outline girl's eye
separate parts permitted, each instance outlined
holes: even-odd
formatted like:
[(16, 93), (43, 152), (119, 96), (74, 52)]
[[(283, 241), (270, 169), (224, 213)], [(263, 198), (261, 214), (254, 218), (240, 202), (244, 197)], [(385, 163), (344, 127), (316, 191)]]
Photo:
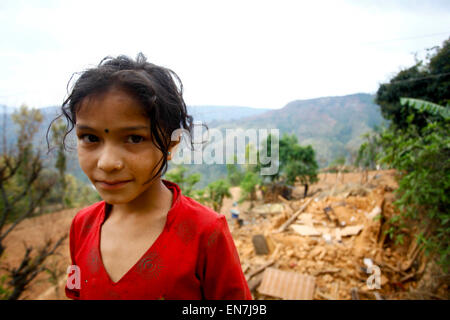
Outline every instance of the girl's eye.
[(81, 135), (80, 138), (83, 142), (88, 143), (94, 143), (99, 141), (98, 137), (94, 136), (96, 135), (88, 134), (83, 134), (85, 135)]
[(127, 140), (127, 142), (134, 144), (136, 144), (142, 142), (144, 138), (142, 136), (136, 135), (130, 135)]

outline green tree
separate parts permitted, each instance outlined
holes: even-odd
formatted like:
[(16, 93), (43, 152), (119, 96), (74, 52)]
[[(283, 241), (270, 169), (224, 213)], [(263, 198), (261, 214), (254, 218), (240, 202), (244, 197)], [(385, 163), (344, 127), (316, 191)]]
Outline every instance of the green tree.
[(233, 163), (230, 163), (226, 164), (227, 172), (227, 179), (231, 186), (238, 186), (241, 182), (244, 177), (245, 174), (238, 163), (237, 165), (237, 157), (235, 154)]
[(446, 106), (450, 100), (450, 38), (443, 43), (442, 48), (436, 47), (436, 52), (427, 56), (428, 62), (419, 61), (413, 66), (403, 70), (391, 79), (389, 83), (383, 84), (379, 87), (376, 95), (375, 102), (380, 106), (383, 117), (392, 121), (396, 127), (405, 129), (411, 124), (407, 122), (408, 115), (415, 114), (412, 123), (422, 129), (427, 125), (427, 121), (422, 113), (415, 109), (401, 104), (400, 97), (406, 97), (415, 98)]
[[(270, 176), (272, 182), (274, 182), (284, 178), (283, 173), (285, 173), (285, 169), (289, 162), (295, 158), (295, 151), (293, 150), (294, 146), (298, 145), (298, 140), (295, 134), (289, 135), (285, 133), (279, 141), (278, 140), (279, 145), (278, 149), (279, 155), (279, 168), (278, 172)], [(266, 148), (268, 157), (271, 157), (271, 148), (266, 146), (270, 146), (273, 138), (272, 135), (268, 135), (266, 141), (263, 145), (263, 148)]]
[(201, 174), (196, 173), (189, 175), (185, 173), (189, 170), (182, 165), (178, 165), (178, 166), (174, 168), (167, 172), (166, 172), (165, 176), (168, 180), (173, 182), (179, 185), (181, 190), (183, 191), (183, 194), (189, 197), (194, 197), (194, 191), (193, 189), (195, 184), (199, 182), (201, 178)]
[(58, 119), (52, 126), (52, 143), (57, 146), (57, 157), (55, 165), (59, 175), (58, 180), (59, 188), (55, 189), (58, 193), (60, 199), (60, 203), (65, 207), (69, 205), (69, 200), (66, 196), (67, 183), (66, 180), (66, 164), (67, 160), (64, 148), (63, 140), (65, 133), (65, 126), (62, 119)]
[(223, 179), (219, 179), (209, 184), (206, 188), (205, 196), (207, 197), (208, 201), (212, 207), (216, 212), (220, 212), (223, 202), (224, 197), (231, 198), (231, 195), (229, 191), (230, 187), (229, 183), (225, 180)]
[(330, 163), (326, 169), (326, 173), (327, 172), (335, 173), (342, 172), (344, 167), (346, 163), (346, 159), (345, 156), (341, 155), (336, 157), (330, 162)]
[[(244, 178), (247, 171), (250, 171), (254, 173), (259, 174), (262, 166), (260, 162), (259, 154), (258, 149), (252, 144), (250, 143), (246, 145), (245, 152), (245, 159), (244, 170), (243, 174), (242, 179)], [(252, 153), (256, 153), (256, 164), (250, 163), (250, 154)], [(237, 157), (235, 155), (235, 163)], [(270, 155), (270, 150), (268, 155), (269, 157)]]
[(90, 185), (84, 183), (79, 180), (71, 174), (65, 174), (66, 188), (66, 195), (65, 200), (67, 207), (81, 207), (96, 202), (101, 201), (101, 198), (97, 191)]
[(345, 156), (339, 156), (335, 158), (330, 164), (330, 166), (344, 166), (346, 162), (346, 160)]
[[(449, 135), (450, 129), (450, 122), (442, 116), (439, 121), (429, 121), (427, 125), (423, 127), (414, 124), (413, 113), (407, 119), (408, 126), (404, 130), (392, 127), (382, 132), (381, 137), (384, 153), (381, 161), (395, 168), (400, 171), (399, 187), (396, 191), (397, 197), (395, 204), (400, 212), (400, 216), (394, 216), (391, 222), (397, 229), (391, 228), (392, 237), (402, 237), (401, 229), (409, 220), (419, 221), (423, 224), (423, 228), (429, 231), (427, 235), (423, 232), (417, 235), (419, 242), (423, 243), (428, 253), (437, 253), (440, 257), (439, 261), (444, 268), (448, 269), (450, 254), (450, 214), (448, 210), (450, 203), (450, 139)], [(439, 112), (432, 112), (434, 117), (439, 117)]]
[(252, 171), (246, 171), (245, 175), (240, 184), (241, 191), (241, 195), (239, 201), (239, 202), (243, 202), (245, 200), (249, 199), (252, 203), (256, 200), (256, 196), (257, 186), (262, 183), (261, 182), (260, 176), (256, 173)]
[(365, 170), (375, 170), (376, 168), (378, 155), (382, 152), (382, 148), (380, 138), (380, 134), (384, 128), (379, 127), (375, 127), (374, 130), (363, 135), (364, 142), (360, 146), (357, 156), (355, 160), (355, 164), (357, 167), (361, 167)]
[(300, 183), (304, 185), (304, 197), (308, 196), (307, 195), (309, 185), (314, 183), (318, 181), (317, 172), (318, 174), (318, 165), (315, 159), (315, 153), (313, 148), (309, 145), (305, 147), (298, 145), (292, 145), (286, 163), (285, 172), (288, 184), (292, 184), (293, 185), (296, 181), (298, 179)]
[[(17, 143), (12, 150), (8, 150), (7, 145), (3, 146), (0, 160), (0, 258), (5, 250), (4, 241), (11, 231), (16, 228), (19, 223), (39, 211), (56, 179), (50, 172), (45, 173), (42, 158), (40, 151), (34, 147), (33, 140), (42, 120), (42, 116), (39, 110), (23, 106), (12, 115), (12, 119), (19, 127)], [(50, 238), (43, 247), (38, 250), (36, 255), (32, 257), (33, 246), (26, 246), (26, 250), (21, 262), (19, 262), (17, 267), (1, 267), (8, 272), (0, 278), (0, 296), (4, 299), (14, 300), (19, 298), (30, 282), (45, 269), (44, 263), (47, 258), (55, 253), (55, 251), (62, 243), (67, 236), (67, 233), (54, 243)], [(7, 227), (6, 222), (11, 222)]]
[(428, 117), (433, 117), (433, 119), (428, 119), (430, 120), (438, 122), (442, 120), (450, 120), (450, 108), (445, 107), (437, 104), (420, 99), (408, 98), (400, 98), (401, 105), (407, 105), (415, 109), (421, 113), (426, 113)]
[(0, 161), (0, 191), (1, 195), (0, 202), (1, 213), (0, 220), (0, 231), (7, 222), (12, 222), (9, 228), (0, 232), (0, 255), (3, 250), (2, 243), (4, 239), (15, 227), (19, 223), (34, 213), (40, 207), (50, 191), (51, 187), (54, 183), (54, 175), (49, 173), (43, 178), (44, 172), (42, 156), (40, 150), (36, 150), (33, 145), (33, 140), (36, 133), (42, 120), (42, 116), (38, 109), (30, 109), (24, 105), (12, 115), (12, 119), (18, 126), (18, 136), (16, 144), (12, 150), (8, 150), (6, 146), (3, 146)]
[[(311, 145), (305, 146), (301, 146), (298, 144), (298, 140), (295, 134), (289, 135), (285, 133), (279, 141), (279, 169), (277, 173), (271, 176), (270, 176), (272, 183), (281, 180), (288, 184), (293, 184), (298, 180), (305, 186), (305, 196), (307, 195), (308, 187), (309, 185), (318, 181), (317, 175), (318, 171), (318, 165), (315, 156), (314, 150)], [(268, 135), (264, 146), (270, 146), (271, 142), (272, 136)], [(271, 156), (270, 152), (271, 148), (267, 148), (269, 157)]]

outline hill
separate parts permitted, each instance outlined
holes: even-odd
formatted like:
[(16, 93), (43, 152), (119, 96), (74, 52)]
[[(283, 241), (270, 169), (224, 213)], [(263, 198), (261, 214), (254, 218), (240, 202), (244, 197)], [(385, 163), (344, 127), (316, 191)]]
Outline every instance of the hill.
[[(362, 141), (360, 136), (382, 122), (380, 108), (373, 101), (374, 95), (362, 93), (336, 97), (325, 97), (314, 99), (292, 101), (280, 109), (260, 109), (244, 107), (210, 106), (188, 106), (188, 113), (193, 115), (195, 121), (201, 121), (206, 123), (210, 129), (215, 128), (222, 130), (236, 128), (279, 128), (280, 136), (285, 133), (297, 135), (300, 145), (311, 144), (316, 151), (317, 160), (322, 168), (327, 165), (338, 156), (345, 156), (349, 159), (352, 152), (356, 151)], [(210, 182), (226, 176), (226, 166), (220, 164), (200, 165), (186, 165), (190, 172), (198, 172), (202, 174), (202, 179), (196, 187), (202, 188)], [(57, 106), (40, 109), (44, 116), (44, 120), (36, 137), (35, 144), (46, 152), (45, 134), (49, 123), (59, 111)], [(83, 181), (88, 182), (77, 162), (75, 149), (68, 153), (68, 171)], [(16, 140), (17, 133), (10, 117), (10, 109), (6, 117), (7, 140), (10, 145)], [(51, 165), (54, 157), (50, 153), (47, 159)], [(0, 132), (3, 132), (3, 117), (1, 115)], [(68, 140), (75, 139), (72, 134)], [(173, 166), (169, 164), (169, 170)]]
[(216, 121), (210, 124), (218, 128), (279, 128), (281, 137), (284, 133), (296, 135), (301, 145), (307, 145), (311, 144), (316, 151), (317, 158), (322, 167), (328, 165), (334, 158), (341, 156), (350, 157), (352, 152), (356, 151), (361, 143), (361, 135), (372, 129), (376, 125), (381, 125), (382, 119), (379, 106), (373, 102), (374, 96), (369, 94), (359, 93), (350, 95), (334, 97), (326, 97), (314, 99), (292, 101), (281, 109), (268, 111), (264, 113), (234, 121), (217, 123)]
[[(262, 109), (246, 107), (232, 106), (188, 106), (188, 114), (192, 115), (195, 121), (201, 121), (208, 124), (213, 121), (235, 121), (242, 118), (261, 114), (271, 109)], [(54, 106), (39, 108), (43, 116), (43, 121), (35, 138), (34, 144), (41, 149), (43, 155), (46, 159), (48, 166), (52, 167), (54, 162), (54, 153), (47, 154), (46, 132), (50, 122), (60, 113), (60, 107)], [(17, 140), (18, 128), (12, 121), (11, 114), (18, 109), (5, 106), (0, 106), (0, 135), (6, 130), (6, 142), (10, 149)], [(67, 152), (67, 172), (72, 174), (82, 181), (89, 182), (79, 166), (75, 148), (76, 142), (73, 131), (68, 137), (68, 146), (74, 149)], [(209, 179), (220, 178), (224, 172), (226, 175), (226, 169), (219, 165), (214, 169), (207, 167), (203, 175), (209, 177), (208, 181), (215, 181)], [(0, 144), (0, 151), (3, 149)], [(214, 173), (222, 173), (218, 175)]]

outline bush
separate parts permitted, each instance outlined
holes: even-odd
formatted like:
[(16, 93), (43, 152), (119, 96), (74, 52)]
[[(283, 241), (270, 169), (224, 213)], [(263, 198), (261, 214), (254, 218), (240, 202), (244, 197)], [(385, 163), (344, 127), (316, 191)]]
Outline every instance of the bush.
[[(449, 136), (450, 128), (449, 120), (433, 121), (421, 128), (413, 124), (413, 114), (408, 119), (409, 126), (404, 129), (396, 129), (392, 126), (381, 133), (381, 142), (383, 146), (383, 153), (381, 159), (383, 163), (389, 164), (400, 172), (399, 187), (396, 191), (398, 197), (395, 203), (401, 214), (402, 222), (396, 216), (391, 223), (401, 228), (406, 220), (420, 221), (429, 232), (430, 236), (426, 237), (424, 232), (418, 235), (418, 241), (424, 244), (427, 253), (437, 253), (440, 258), (440, 264), (447, 270), (449, 263), (450, 215), (449, 209), (450, 203), (449, 199), (450, 191), (450, 140)], [(391, 229), (389, 233), (401, 235), (400, 231)]]
[(241, 203), (246, 200), (248, 199), (252, 201), (256, 200), (256, 189), (257, 185), (261, 183), (261, 180), (258, 174), (251, 171), (247, 171), (245, 174), (244, 178), (242, 180), (240, 185), (241, 189), (241, 196), (239, 200)]

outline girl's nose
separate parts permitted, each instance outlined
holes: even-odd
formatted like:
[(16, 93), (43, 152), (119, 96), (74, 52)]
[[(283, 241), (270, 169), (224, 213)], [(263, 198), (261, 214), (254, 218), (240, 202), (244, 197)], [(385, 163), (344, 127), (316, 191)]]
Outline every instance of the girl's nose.
[(116, 170), (121, 170), (124, 166), (123, 162), (118, 155), (118, 152), (113, 150), (113, 148), (105, 146), (98, 160), (97, 167), (102, 170), (106, 172), (110, 172)]

